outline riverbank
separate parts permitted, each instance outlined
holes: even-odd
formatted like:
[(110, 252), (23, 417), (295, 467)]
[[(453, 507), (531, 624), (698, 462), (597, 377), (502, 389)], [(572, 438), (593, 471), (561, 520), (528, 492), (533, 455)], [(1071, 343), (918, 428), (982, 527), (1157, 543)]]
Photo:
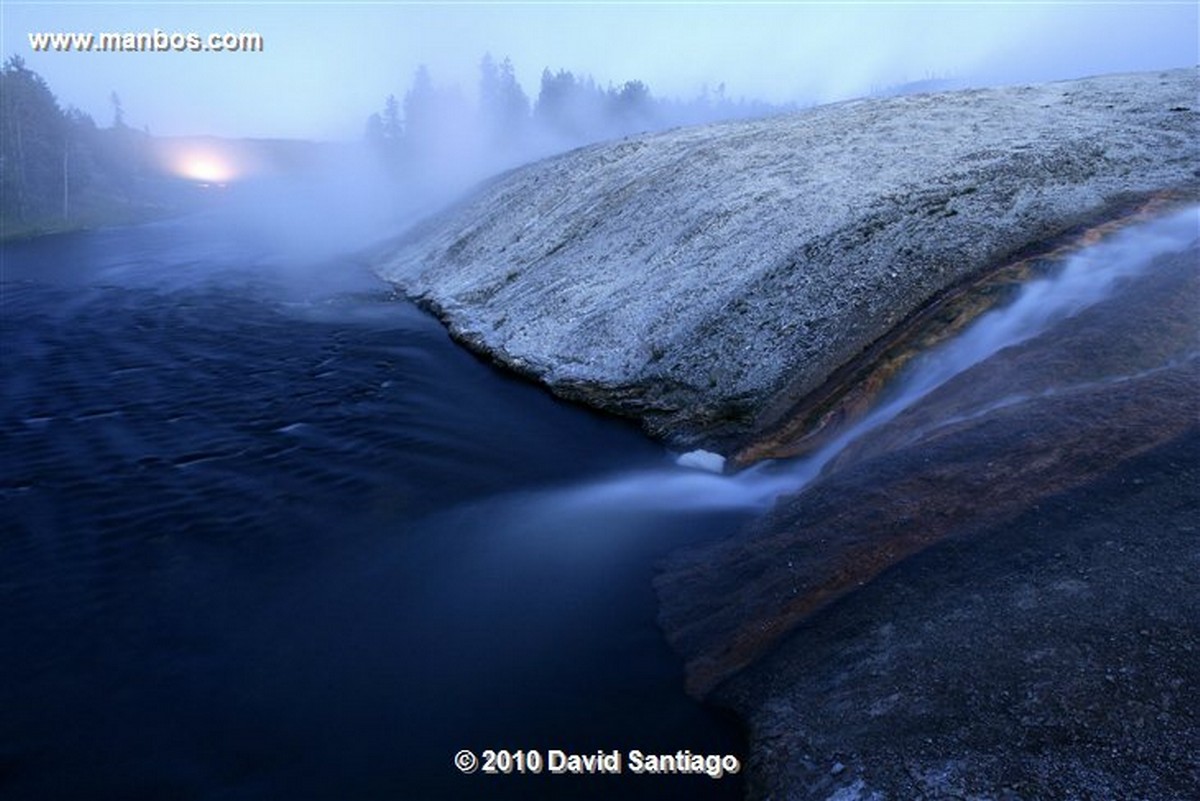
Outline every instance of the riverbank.
[(137, 225), (171, 218), (213, 206), (221, 189), (177, 180), (162, 179), (151, 181), (142, 181), (137, 192), (130, 197), (122, 197), (107, 192), (83, 191), (74, 199), (68, 216), (45, 216), (28, 220), (0, 217), (0, 243), (14, 243), (43, 237), (108, 228)]
[(165, 219), (180, 214), (180, 210), (157, 207), (146, 207), (133, 209), (120, 208), (81, 213), (66, 220), (57, 218), (37, 221), (18, 221), (0, 220), (0, 243), (14, 243), (44, 237), (111, 227), (133, 225)]
[(439, 314), (459, 341), (561, 395), (634, 418), (677, 445), (732, 452), (781, 422), (799, 400), (821, 387), (844, 365), (947, 290), (1067, 231), (1105, 219), (1148, 197), (1168, 192), (1181, 201), (1200, 196), (1198, 72), (1188, 69), (1017, 87), (848, 102), (778, 118), (686, 129), (582, 149), (496, 177), (466, 201), (377, 249), (372, 260), (380, 273)]
[[(737, 466), (817, 451), (909, 390), (892, 382), (934, 342), (949, 342), (1026, 292), (1047, 292), (1066, 261), (1104, 236), (1133, 243), (1105, 250), (1117, 274), (1067, 285), (1063, 313), (1023, 330), (1048, 303), (1036, 294), (1013, 319), (1020, 336), (999, 339), (940, 375), (828, 461), (769, 466), (737, 476), (739, 488), (761, 479), (785, 494), (768, 514), (728, 540), (675, 553), (656, 580), (663, 630), (686, 661), (690, 692), (730, 707), (752, 728), (751, 797), (832, 799), (1123, 797), (1144, 793), (1183, 800), (1200, 788), (1200, 768), (1188, 759), (1200, 710), (1180, 690), (1198, 679), (1185, 655), (1200, 651), (1192, 571), (1176, 569), (1197, 559), (1197, 426), (1200, 383), (1195, 312), (1200, 291), (1193, 217), (1174, 217), (1167, 250), (1159, 233), (1123, 223), (1169, 218), (1200, 197), (1198, 72), (1190, 69), (1010, 88), (848, 103), (778, 119), (680, 131), (586, 149), (509, 173), (375, 253), (376, 269), (441, 316), (459, 341), (566, 397), (632, 417), (676, 446), (717, 449)], [(1141, 488), (1133, 495), (1112, 491), (1113, 481)], [(1108, 705), (1102, 687), (1121, 689)]]

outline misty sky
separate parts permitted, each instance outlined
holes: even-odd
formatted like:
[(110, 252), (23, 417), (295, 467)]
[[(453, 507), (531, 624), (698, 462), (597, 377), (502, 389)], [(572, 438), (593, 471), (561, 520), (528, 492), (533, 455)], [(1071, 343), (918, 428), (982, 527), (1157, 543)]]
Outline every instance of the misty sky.
[[(438, 86), (458, 85), (469, 98), (474, 92), (479, 58), (486, 51), (513, 59), (520, 82), (533, 98), (543, 66), (593, 74), (601, 85), (640, 78), (659, 96), (693, 96), (703, 84), (726, 82), (728, 94), (774, 101), (827, 101), (860, 95), (878, 87), (937, 76), (977, 83), (1007, 83), (1192, 65), (1200, 61), (1196, 2), (1137, 3), (652, 3), (293, 3), (53, 4), (5, 0), (0, 6), (4, 57), (17, 54), (46, 79), (63, 104), (77, 105), (104, 126), (111, 122), (110, 92), (121, 96), (128, 123), (155, 133), (357, 139), (367, 117), (389, 93), (402, 96), (418, 63), (427, 63)], [(156, 29), (198, 33), (256, 31), (265, 38), (264, 53), (34, 53), (27, 42), (30, 31), (138, 32)]]

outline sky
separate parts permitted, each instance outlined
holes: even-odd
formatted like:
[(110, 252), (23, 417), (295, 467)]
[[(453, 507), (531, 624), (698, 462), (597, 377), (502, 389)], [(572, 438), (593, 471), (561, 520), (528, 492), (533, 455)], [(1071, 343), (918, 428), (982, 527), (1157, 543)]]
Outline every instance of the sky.
[[(437, 86), (457, 86), (468, 98), (474, 94), (480, 56), (511, 57), (521, 84), (534, 97), (543, 67), (592, 74), (601, 85), (640, 78), (658, 96), (692, 97), (703, 87), (725, 82), (727, 94), (778, 102), (825, 102), (859, 96), (886, 86), (933, 77), (950, 78), (972, 85), (1019, 83), (1119, 72), (1200, 64), (1200, 4), (1193, 2), (737, 2), (433, 3), (345, 2), (65, 3), (4, 0), (0, 5), (0, 41), (5, 58), (18, 54), (45, 79), (63, 104), (81, 108), (105, 126), (112, 121), (111, 93), (120, 95), (127, 123), (163, 136), (196, 134), (350, 140), (361, 137), (365, 120), (392, 93), (402, 98), (419, 63), (427, 65)], [(176, 33), (257, 32), (263, 36), (263, 53), (125, 53), (33, 52), (27, 34), (41, 32), (153, 32)]]

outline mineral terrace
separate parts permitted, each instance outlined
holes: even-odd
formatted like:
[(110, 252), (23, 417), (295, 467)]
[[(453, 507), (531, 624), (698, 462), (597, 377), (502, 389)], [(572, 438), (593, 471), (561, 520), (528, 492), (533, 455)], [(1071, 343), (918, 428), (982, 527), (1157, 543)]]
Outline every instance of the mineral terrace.
[(1153, 192), (1195, 196), (1200, 186), (1200, 72), (1188, 69), (1016, 87), (845, 102), (772, 119), (682, 129), (582, 149), (501, 175), (459, 204), (380, 248), (372, 258), (379, 273), (437, 312), (460, 341), (565, 396), (642, 420), (650, 431), (678, 443), (728, 451), (778, 422), (794, 404), (941, 292), (1075, 226), (1110, 216)]

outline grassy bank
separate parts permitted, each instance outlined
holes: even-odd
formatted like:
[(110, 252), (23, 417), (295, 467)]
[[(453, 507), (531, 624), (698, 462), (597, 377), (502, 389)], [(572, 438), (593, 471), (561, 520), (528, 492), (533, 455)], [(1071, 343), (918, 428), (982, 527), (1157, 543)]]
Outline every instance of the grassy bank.
[(75, 202), (68, 217), (47, 214), (20, 220), (13, 215), (0, 214), (0, 242), (19, 241), (42, 236), (108, 227), (138, 224), (179, 215), (198, 208), (206, 201), (199, 188), (182, 185), (177, 181), (163, 182), (164, 186), (155, 187), (150, 191), (138, 192), (138, 199), (128, 199), (107, 194), (89, 193), (81, 195)]

